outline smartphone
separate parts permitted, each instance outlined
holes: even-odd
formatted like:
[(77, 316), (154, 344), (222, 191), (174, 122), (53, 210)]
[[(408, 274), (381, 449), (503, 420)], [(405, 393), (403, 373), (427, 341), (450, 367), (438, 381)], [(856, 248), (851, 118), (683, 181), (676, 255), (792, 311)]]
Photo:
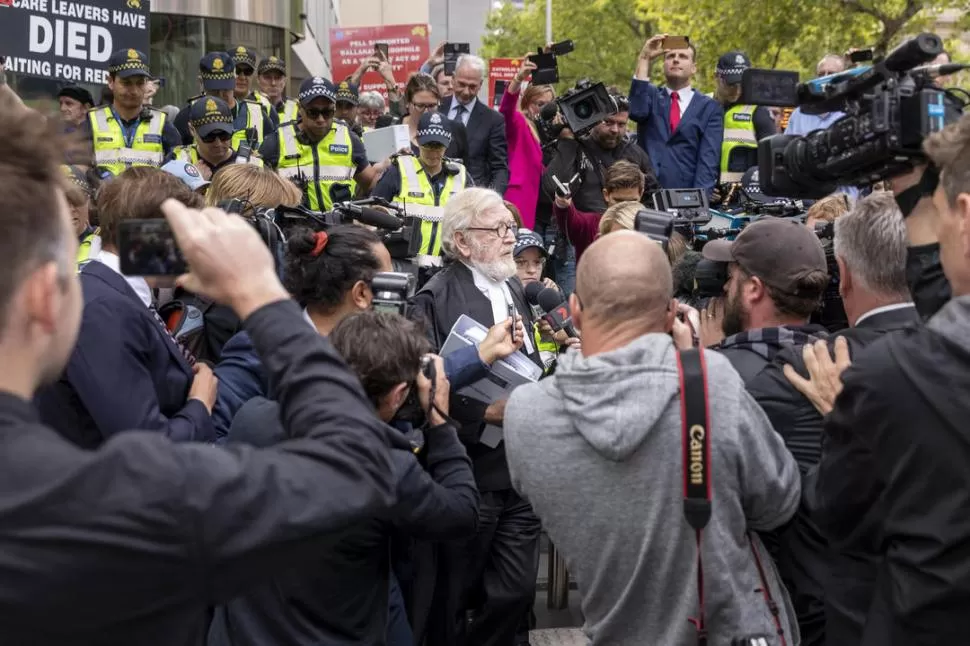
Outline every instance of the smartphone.
[(548, 85), (556, 83), (559, 81), (557, 56), (549, 52), (544, 54), (537, 54), (529, 56), (528, 60), (534, 63), (537, 69), (532, 72), (532, 84), (537, 85)]
[(501, 79), (496, 79), (494, 82), (494, 103), (493, 108), (497, 110), (501, 104), (505, 92), (509, 83), (509, 81)]
[(561, 56), (574, 52), (575, 48), (574, 42), (570, 39), (568, 39), (554, 44), (549, 47), (549, 53), (553, 54), (556, 56)]
[(858, 63), (865, 62), (873, 60), (873, 49), (867, 49), (865, 50), (860, 50), (852, 52), (849, 56), (851, 63)]
[(375, 43), (374, 48), (375, 55), (379, 58), (384, 61), (389, 61), (389, 45), (386, 43)]
[(668, 36), (663, 41), (662, 45), (664, 50), (668, 50), (685, 49), (689, 47), (690, 41), (688, 36)]
[(118, 242), (121, 274), (131, 276), (177, 276), (188, 272), (188, 266), (180, 251), (167, 221), (161, 217), (157, 219), (142, 219), (122, 220), (119, 225)]
[(444, 73), (450, 76), (454, 74), (458, 59), (461, 55), (470, 53), (470, 43), (445, 43), (444, 50)]

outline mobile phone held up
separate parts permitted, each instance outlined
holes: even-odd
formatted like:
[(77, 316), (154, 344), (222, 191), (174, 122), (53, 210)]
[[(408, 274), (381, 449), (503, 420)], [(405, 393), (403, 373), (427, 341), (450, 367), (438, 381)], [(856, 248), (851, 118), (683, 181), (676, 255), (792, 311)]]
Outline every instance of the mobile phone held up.
[(461, 55), (470, 53), (470, 43), (445, 43), (444, 48), (444, 73), (450, 76), (454, 74), (456, 69), (458, 59)]
[(375, 43), (374, 50), (375, 56), (383, 61), (389, 61), (389, 45), (386, 43)]
[(669, 50), (684, 49), (688, 48), (690, 45), (690, 40), (688, 36), (669, 36), (664, 38), (662, 46), (665, 51)]
[(188, 266), (177, 245), (173, 234), (166, 219), (142, 219), (122, 220), (119, 224), (118, 245), (121, 271), (122, 275), (151, 277), (160, 276), (178, 276), (188, 271)]

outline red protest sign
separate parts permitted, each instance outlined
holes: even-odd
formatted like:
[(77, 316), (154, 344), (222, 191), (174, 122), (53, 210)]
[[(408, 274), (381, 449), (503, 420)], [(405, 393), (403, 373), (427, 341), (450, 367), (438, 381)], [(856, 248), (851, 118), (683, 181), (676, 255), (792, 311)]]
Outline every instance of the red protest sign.
[[(419, 70), (421, 65), (429, 56), (428, 24), (412, 24), (410, 25), (388, 25), (373, 27), (343, 28), (332, 28), (330, 34), (330, 48), (333, 82), (339, 83), (354, 73), (363, 61), (374, 56), (375, 43), (386, 43), (388, 47), (388, 55), (393, 67), (394, 77), (399, 86), (403, 86), (407, 81), (410, 74)], [(377, 91), (386, 97), (387, 93), (384, 82), (379, 73), (375, 71), (367, 71), (361, 80), (360, 91)]]
[(494, 58), (489, 60), (488, 90), (489, 92), (489, 105), (497, 109), (498, 107), (497, 103), (501, 100), (501, 96), (496, 96), (495, 90), (496, 86), (496, 81), (504, 81), (506, 87), (515, 77), (521, 63), (522, 58)]

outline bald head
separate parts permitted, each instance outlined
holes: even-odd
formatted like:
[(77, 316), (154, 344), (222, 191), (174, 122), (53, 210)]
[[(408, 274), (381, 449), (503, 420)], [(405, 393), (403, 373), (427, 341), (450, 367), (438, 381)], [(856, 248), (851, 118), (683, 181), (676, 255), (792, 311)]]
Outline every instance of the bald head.
[(645, 327), (655, 327), (665, 320), (673, 294), (672, 274), (668, 259), (661, 246), (642, 234), (630, 231), (619, 231), (598, 239), (584, 253), (577, 269), (576, 292), (582, 304), (582, 318), (588, 324), (610, 327), (634, 321), (643, 321)]

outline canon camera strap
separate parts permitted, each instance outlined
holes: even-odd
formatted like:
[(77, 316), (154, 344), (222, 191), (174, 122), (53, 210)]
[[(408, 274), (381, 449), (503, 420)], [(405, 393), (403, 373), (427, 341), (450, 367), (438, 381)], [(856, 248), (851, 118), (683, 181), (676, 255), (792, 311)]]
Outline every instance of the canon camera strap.
[(697, 549), (697, 581), (699, 605), (699, 617), (690, 619), (696, 630), (698, 646), (707, 646), (704, 603), (704, 585), (701, 550), (701, 535), (711, 516), (711, 482), (710, 421), (707, 391), (706, 366), (702, 350), (689, 349), (678, 352), (678, 367), (680, 379), (682, 425), (684, 512), (688, 524), (695, 530)]

